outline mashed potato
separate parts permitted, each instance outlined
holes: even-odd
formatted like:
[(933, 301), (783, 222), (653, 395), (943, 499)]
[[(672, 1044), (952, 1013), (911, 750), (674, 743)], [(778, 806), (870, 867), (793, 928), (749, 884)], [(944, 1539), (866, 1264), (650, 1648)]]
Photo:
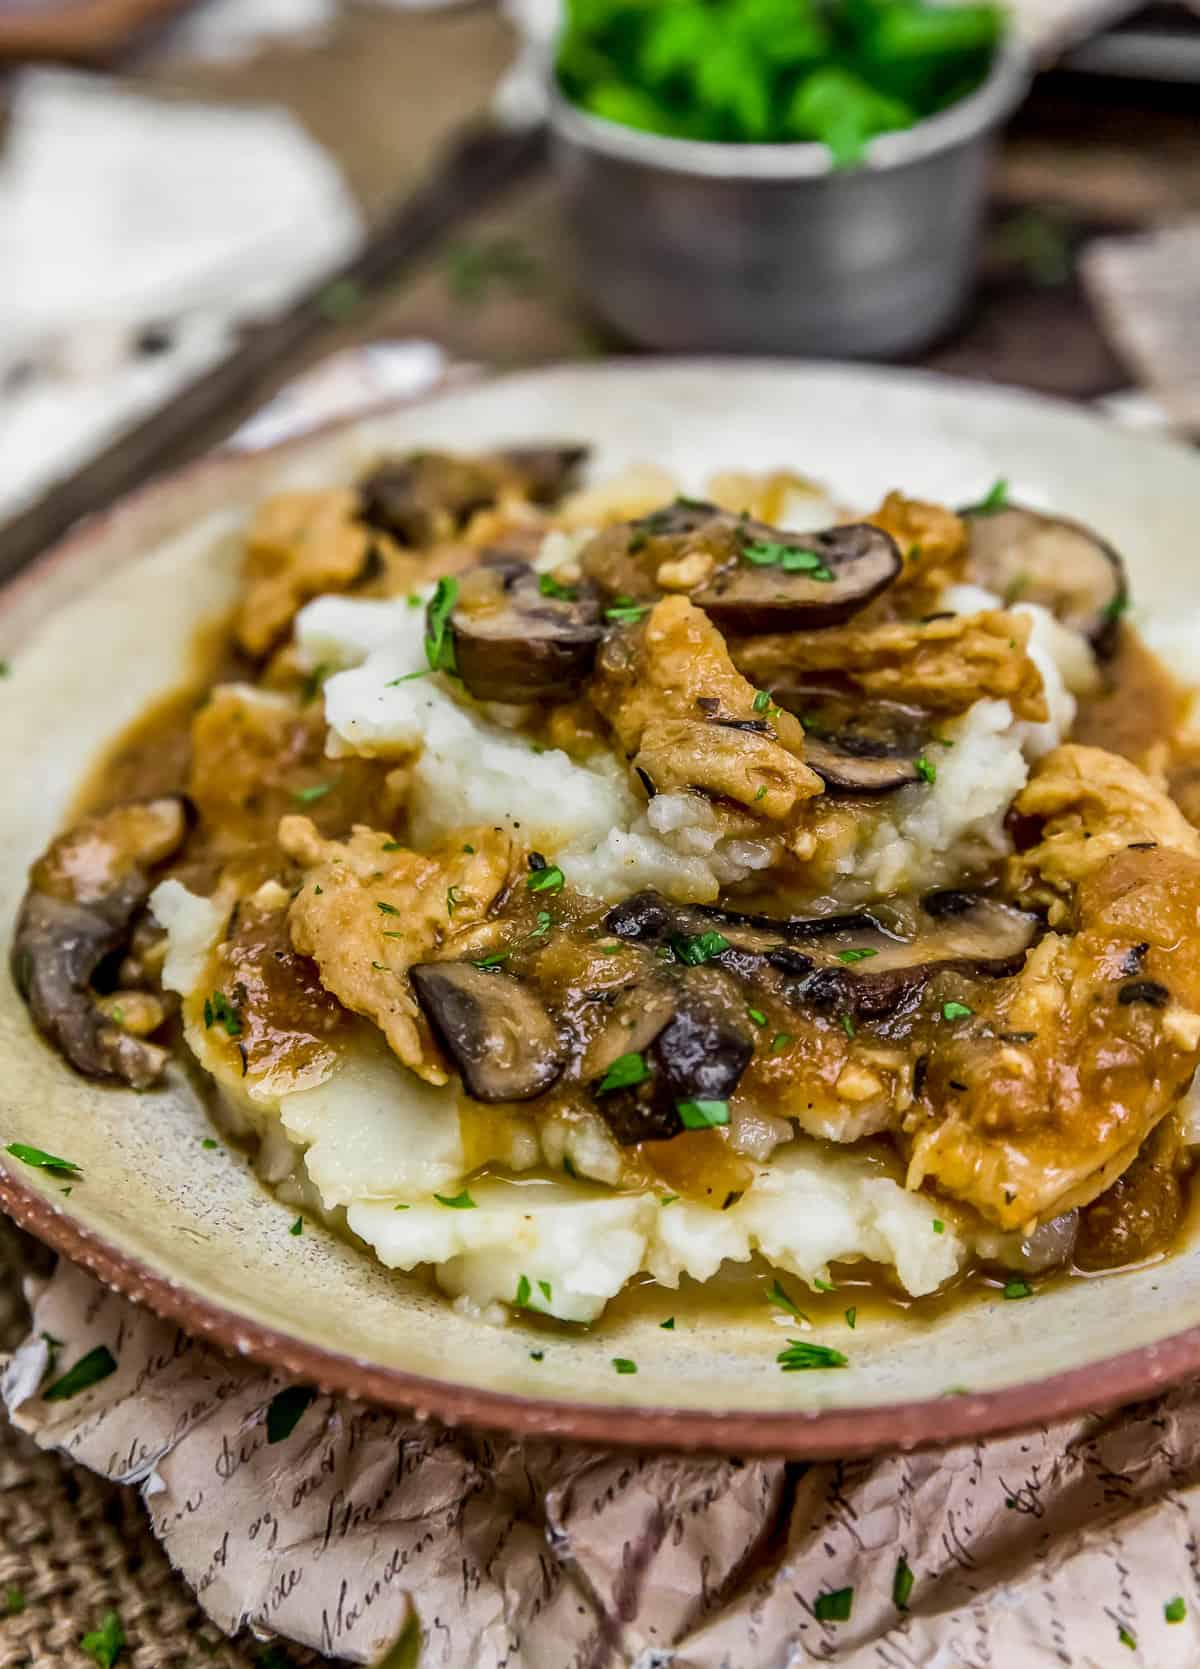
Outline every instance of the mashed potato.
[[(500, 1111), (461, 1107), (455, 1087), (432, 1088), (400, 1065), (367, 1026), (357, 1030), (335, 1066), (315, 1083), (253, 1080), (232, 1070), (210, 1043), (198, 1013), (210, 985), (207, 960), (225, 928), (228, 910), (168, 879), (152, 894), (152, 906), (169, 939), (164, 984), (182, 995), (188, 1043), (216, 1079), (236, 1127), (272, 1137), (267, 1152), (274, 1175), (286, 1173), (281, 1137), (291, 1146), (293, 1170), (311, 1183), (325, 1213), (344, 1211), (347, 1224), (391, 1268), (431, 1265), (443, 1290), (485, 1312), (530, 1287), (528, 1306), (565, 1321), (592, 1322), (632, 1276), (644, 1271), (664, 1286), (677, 1287), (682, 1276), (708, 1281), (724, 1261), (744, 1262), (757, 1252), (774, 1267), (814, 1285), (828, 1279), (830, 1263), (865, 1259), (893, 1267), (902, 1286), (914, 1296), (933, 1290), (959, 1270), (968, 1250), (942, 1205), (906, 1190), (864, 1156), (830, 1150), (801, 1136), (756, 1166), (753, 1185), (726, 1211), (649, 1190), (614, 1194), (579, 1180), (518, 1179), (542, 1164), (561, 1176), (568, 1156), (578, 1178), (619, 1181), (620, 1154), (600, 1119), (568, 1124)], [(468, 1181), (469, 1173), (485, 1163), (513, 1174)]]

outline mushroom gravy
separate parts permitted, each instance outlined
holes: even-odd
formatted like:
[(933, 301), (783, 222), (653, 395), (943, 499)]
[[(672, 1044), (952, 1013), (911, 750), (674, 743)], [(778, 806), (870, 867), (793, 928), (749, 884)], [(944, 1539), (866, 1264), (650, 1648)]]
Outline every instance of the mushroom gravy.
[[(367, 1031), (428, 1086), (456, 1080), (476, 1136), (463, 1142), (474, 1178), (511, 1175), (492, 1138), (503, 1121), (532, 1121), (542, 1146), (527, 1176), (576, 1177), (572, 1132), (595, 1125), (607, 1146), (599, 1183), (621, 1194), (735, 1210), (794, 1131), (932, 1199), (970, 1250), (942, 1294), (1037, 1268), (1050, 1245), (1063, 1272), (1124, 1267), (1164, 1253), (1182, 1232), (1191, 1152), (1180, 1107), (1200, 1051), (1200, 845), (1182, 814), (1200, 814), (1200, 756), (1183, 735), (1188, 697), (1120, 618), (1127, 596), (1119, 558), (1087, 529), (1004, 503), (955, 515), (892, 495), (871, 519), (798, 535), (737, 509), (686, 499), (563, 544), (553, 567), (540, 559), (577, 454), (550, 450), (474, 461), (422, 454), (380, 467), (358, 492), (290, 494), (265, 506), (248, 539), (246, 592), (236, 617), (198, 638), (194, 675), (113, 743), (80, 793), (72, 826), (34, 871), (13, 957), (38, 1025), (82, 1072), (152, 1082), (163, 1050), (124, 1024), (141, 992), (162, 1003), (162, 945), (145, 901), (165, 876), (222, 905), (222, 926), (183, 1016), (219, 1083), (318, 1082)], [(770, 854), (705, 897), (673, 896), (671, 877), (614, 899), (579, 888), (555, 851), (469, 819), (441, 840), (413, 838), (412, 749), (328, 753), (327, 667), (299, 652), (291, 622), (309, 598), (337, 593), (424, 611), (426, 667), (391, 680), (432, 679), (483, 720), (579, 764), (615, 758), (641, 801), (690, 795), (727, 850)], [(1067, 740), (1038, 755), (1006, 818), (1008, 848), (964, 852), (960, 872), (925, 886), (863, 892), (854, 855), (952, 768), (960, 718), (977, 698), (1007, 703), (1019, 722), (1048, 722), (1026, 601), (1052, 611), (1098, 659)], [(837, 1265), (836, 1285), (873, 1303), (925, 1306), (870, 1263)], [(935, 606), (945, 586), (966, 580), (994, 594), (989, 608), (952, 616)], [(96, 949), (93, 961), (65, 963), (56, 934), (65, 909)], [(155, 806), (156, 832), (139, 846), (117, 828), (139, 800)], [(760, 1303), (763, 1263), (745, 1277)]]

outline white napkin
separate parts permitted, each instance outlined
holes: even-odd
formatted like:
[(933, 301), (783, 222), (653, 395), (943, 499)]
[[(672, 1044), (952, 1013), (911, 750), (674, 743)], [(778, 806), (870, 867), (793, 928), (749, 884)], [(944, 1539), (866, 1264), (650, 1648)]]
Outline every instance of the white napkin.
[[(174, 387), (220, 357), (238, 324), (269, 314), (351, 257), (363, 238), (362, 219), (334, 164), (287, 113), (276, 109), (234, 108), (149, 99), (88, 75), (38, 69), (24, 74), (17, 84), (6, 150), (0, 163), (0, 457), (0, 518), (95, 451), (105, 439), (165, 399)], [(160, 327), (168, 344), (152, 356), (139, 355), (135, 344), (148, 326)]]
[(339, 12), (338, 0), (207, 0), (188, 9), (164, 32), (151, 49), (151, 56), (192, 62), (223, 63), (243, 61), (267, 47), (283, 44), (305, 46), (320, 45), (334, 26)]

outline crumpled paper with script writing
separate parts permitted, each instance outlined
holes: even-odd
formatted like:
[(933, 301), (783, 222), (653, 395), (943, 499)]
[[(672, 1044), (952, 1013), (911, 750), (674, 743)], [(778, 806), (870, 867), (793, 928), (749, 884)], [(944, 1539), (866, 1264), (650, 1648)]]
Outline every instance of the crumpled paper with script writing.
[[(63, 1262), (35, 1293), (31, 1332), (5, 1369), (1, 1390), (12, 1417), (40, 1443), (142, 1491), (155, 1531), (215, 1622), (232, 1632), (245, 1621), (354, 1664), (379, 1662), (415, 1615), (422, 1633), (422, 1669), (791, 1669), (814, 1662), (852, 1669), (1129, 1669), (1193, 1669), (1200, 1660), (1200, 1392), (1180, 1391), (1112, 1416), (1088, 1416), (1018, 1436), (913, 1455), (822, 1465), (623, 1454), (452, 1431), (324, 1395), (307, 1403), (288, 1433), (271, 1442), (267, 1416), (287, 1382), (264, 1368), (222, 1357)], [(117, 1371), (68, 1402), (42, 1399), (50, 1336), (60, 1372), (99, 1344), (112, 1351)], [(817, 1620), (818, 1595), (853, 1587), (848, 1621)], [(906, 1612), (893, 1601), (899, 1559), (914, 1573)], [(1163, 1609), (1179, 1596), (1186, 1606), (1182, 1622), (1168, 1623)]]

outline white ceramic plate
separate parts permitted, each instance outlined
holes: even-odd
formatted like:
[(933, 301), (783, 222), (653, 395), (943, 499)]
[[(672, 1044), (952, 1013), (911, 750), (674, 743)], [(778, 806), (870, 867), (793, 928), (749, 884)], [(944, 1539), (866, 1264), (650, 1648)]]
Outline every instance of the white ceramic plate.
[[(313, 1227), (290, 1237), (291, 1212), (264, 1192), (236, 1152), (201, 1148), (209, 1126), (184, 1083), (142, 1096), (78, 1079), (36, 1037), (10, 981), (0, 979), (0, 1147), (17, 1140), (71, 1157), (84, 1171), (68, 1198), (55, 1179), (4, 1157), (0, 1203), (49, 1243), (186, 1326), (328, 1386), (451, 1419), (607, 1441), (818, 1455), (959, 1437), (1140, 1395), (1200, 1366), (1200, 1272), (1195, 1251), (1150, 1268), (1047, 1292), (1028, 1303), (982, 1302), (929, 1321), (874, 1322), (847, 1336), (845, 1371), (783, 1375), (773, 1361), (782, 1336), (769, 1318), (659, 1330), (655, 1319), (599, 1323), (590, 1333), (539, 1339), (545, 1359), (534, 1363), (523, 1328), (489, 1329), (457, 1315), (419, 1282), (388, 1274), (366, 1254)], [(1126, 554), (1138, 608), (1162, 612), (1200, 605), (1200, 566), (1194, 560), (1200, 457), (1046, 400), (902, 371), (746, 362), (638, 362), (555, 368), (474, 386), (319, 433), (267, 455), (218, 457), (149, 489), (75, 534), (3, 595), (0, 648), (14, 669), (0, 689), (0, 921), (7, 939), (29, 864), (59, 824), (75, 785), (103, 742), (181, 677), (192, 632), (233, 597), (241, 523), (260, 496), (282, 486), (344, 482), (381, 450), (574, 438), (592, 443), (599, 478), (642, 460), (666, 465), (693, 491), (715, 467), (793, 467), (824, 481), (845, 501), (869, 506), (889, 487), (955, 503), (976, 498), (1000, 475), (1018, 498), (1085, 518)], [(613, 1356), (637, 1360), (637, 1376), (614, 1375)]]

